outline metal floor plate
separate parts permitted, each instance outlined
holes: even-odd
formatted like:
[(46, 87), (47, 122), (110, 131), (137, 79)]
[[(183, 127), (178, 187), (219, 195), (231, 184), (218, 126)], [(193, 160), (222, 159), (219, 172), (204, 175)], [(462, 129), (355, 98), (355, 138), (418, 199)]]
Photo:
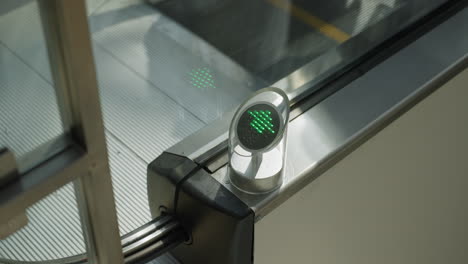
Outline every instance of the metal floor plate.
[(109, 53), (97, 45), (94, 49), (103, 108), (105, 128), (148, 164), (163, 151), (205, 125), (205, 124), (150, 83), (123, 65)]
[[(31, 35), (38, 35), (36, 26), (31, 27), (28, 25), (37, 25), (38, 17), (24, 15), (29, 12), (21, 8), (6, 14), (0, 10), (0, 79), (0, 144), (6, 144), (15, 154), (19, 158), (32, 151), (41, 145), (60, 135), (63, 130), (54, 91), (51, 86), (32, 65), (17, 56), (16, 50), (20, 49), (25, 51), (24, 55), (35, 61), (38, 53), (45, 53), (45, 46), (27, 48), (25, 43)], [(48, 68), (48, 60), (44, 56), (37, 67)], [(36, 42), (43, 42), (43, 39), (37, 36)], [(17, 21), (20, 16), (25, 18), (15, 23), (15, 15)], [(10, 29), (14, 23), (15, 30)], [(25, 32), (18, 35), (18, 31)], [(23, 42), (22, 35), (26, 38)]]
[[(211, 49), (203, 49), (203, 42), (181, 27), (173, 27), (174, 23), (149, 6), (138, 1), (111, 1), (96, 12), (90, 19), (91, 30), (96, 43), (115, 57), (139, 76), (158, 88), (173, 100), (178, 103), (205, 123), (212, 121), (234, 107), (244, 98), (255, 90), (256, 81), (244, 72), (241, 79), (236, 75), (236, 80), (242, 79), (242, 82), (237, 82), (225, 75), (232, 66), (228, 69), (221, 67), (222, 72), (217, 69), (219, 61), (226, 62), (222, 65), (229, 65), (230, 60)], [(191, 72), (203, 72), (208, 73), (211, 78), (213, 86), (192, 84)], [(192, 48), (188, 49), (180, 44), (180, 37), (185, 38), (185, 43), (190, 43)], [(176, 35), (177, 39), (172, 38), (171, 34)]]
[(32, 71), (30, 67), (20, 60), (7, 47), (0, 43), (0, 88), (0, 125), (0, 144), (4, 144), (10, 148), (15, 154), (19, 158), (36, 149), (41, 145), (60, 135), (63, 129), (55, 97), (54, 90), (49, 83)]
[[(157, 87), (124, 63), (119, 54), (111, 54), (96, 41), (94, 49), (103, 108), (109, 154), (121, 234), (126, 234), (150, 220), (146, 190), (146, 164), (156, 157), (165, 149), (206, 124), (167, 95)], [(23, 5), (12, 13), (7, 13), (0, 18), (1, 45), (0, 50), (1, 57), (0, 66), (2, 70), (1, 87), (2, 94), (1, 125), (11, 127), (16, 124), (2, 119), (14, 117), (12, 110), (22, 114), (21, 110), (27, 107), (23, 104), (11, 105), (16, 103), (10, 97), (17, 98), (19, 102), (26, 99), (22, 93), (27, 89), (35, 93), (30, 94), (37, 100), (37, 104), (27, 105), (38, 116), (31, 116), (32, 121), (17, 122), (18, 125), (42, 124), (45, 136), (60, 134), (58, 111), (54, 104), (54, 91), (49, 70), (44, 42), (40, 28), (36, 2), (31, 2)], [(15, 234), (0, 242), (0, 258), (30, 261), (55, 259), (83, 253), (84, 246), (73, 187), (67, 185), (30, 208), (27, 213), (31, 222), (27, 226)], [(28, 152), (36, 141), (43, 141), (39, 136), (11, 133), (19, 139), (25, 138), (33, 143), (18, 141), (20, 151)], [(31, 34), (16, 34), (7, 26), (14, 23)], [(175, 263), (171, 256), (163, 256), (160, 260), (156, 260), (151, 263)], [(44, 121), (51, 116), (57, 116), (54, 124)], [(128, 36), (122, 35), (123, 40)]]
[[(85, 249), (73, 186), (69, 184), (44, 199), (27, 210), (27, 214), (30, 220), (27, 226), (6, 239), (0, 242), (0, 258), (18, 260), (32, 261), (47, 260), (66, 257), (82, 253)], [(150, 220), (147, 194), (141, 190), (146, 190), (146, 163), (140, 159), (130, 150), (124, 146), (114, 137), (108, 133), (107, 140), (109, 151), (109, 157), (114, 186), (114, 191), (119, 221), (120, 231), (122, 235), (135, 229)], [(152, 262), (152, 264), (161, 264), (176, 263), (172, 256), (164, 256)]]

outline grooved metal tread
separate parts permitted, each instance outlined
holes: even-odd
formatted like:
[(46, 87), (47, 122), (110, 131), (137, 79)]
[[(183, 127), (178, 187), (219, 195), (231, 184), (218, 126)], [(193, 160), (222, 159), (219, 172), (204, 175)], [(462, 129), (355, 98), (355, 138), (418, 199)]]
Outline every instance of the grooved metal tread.
[[(96, 41), (94, 47), (109, 153), (111, 172), (113, 178), (120, 232), (123, 235), (151, 220), (146, 191), (146, 165), (164, 150), (206, 124), (184, 108), (137, 72), (127, 66), (119, 56), (110, 53)], [(27, 153), (62, 132), (58, 109), (55, 100), (44, 40), (42, 36), (36, 2), (26, 1), (23, 5), (10, 12), (5, 12), (0, 18), (0, 66), (2, 70), (0, 108), (0, 126), (3, 132), (8, 128), (13, 139), (6, 138), (6, 133), (1, 134), (0, 140), (12, 147), (17, 154)], [(79, 254), (85, 251), (73, 186), (69, 184), (50, 195), (27, 210), (30, 222), (26, 227), (4, 240), (0, 241), (0, 258), (29, 261), (48, 260)], [(151, 263), (176, 263), (170, 256), (164, 256)], [(9, 27), (13, 24), (28, 34), (17, 34)], [(31, 109), (29, 115), (23, 117), (27, 108)], [(105, 19), (91, 16), (89, 20)], [(31, 134), (18, 133), (22, 131)]]

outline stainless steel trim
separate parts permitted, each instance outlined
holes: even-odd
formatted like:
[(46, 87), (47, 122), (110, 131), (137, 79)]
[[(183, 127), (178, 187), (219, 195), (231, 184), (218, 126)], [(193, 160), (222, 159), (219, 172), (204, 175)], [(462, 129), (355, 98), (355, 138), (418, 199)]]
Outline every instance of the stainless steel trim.
[[(332, 73), (339, 73), (335, 76), (339, 76), (351, 65), (339, 65), (337, 61), (337, 54), (346, 53), (349, 49), (349, 43), (343, 43), (343, 44), (322, 55), (315, 61), (309, 63), (298, 69), (289, 75), (269, 86), (278, 87), (286, 91), (293, 106), (306, 96), (317, 91), (320, 85), (327, 81)], [(227, 131), (231, 120), (233, 116), (233, 110), (220, 118), (212, 122), (207, 126), (186, 138), (170, 148), (165, 152), (187, 157), (199, 163), (203, 163), (217, 155), (227, 146)], [(354, 37), (365, 39), (368, 41), (374, 41), (372, 45), (378, 45), (380, 40), (386, 39), (390, 36), (384, 36), (380, 34), (388, 34), (387, 30), (380, 30), (382, 26), (378, 22)], [(354, 79), (362, 75), (363, 69), (359, 68), (350, 72), (348, 78)], [(291, 111), (292, 119), (304, 111), (297, 107)], [(338, 64), (324, 71), (316, 67), (324, 64)], [(453, 6), (463, 6), (466, 4), (460, 3), (452, 3)], [(391, 33), (398, 33), (402, 28), (396, 28)], [(356, 53), (355, 60), (359, 57)]]
[(464, 27), (468, 22), (468, 7), (417, 40), (367, 73), (292, 121), (289, 127), (287, 158), (288, 160), (284, 184), (278, 191), (267, 195), (249, 195), (238, 191), (228, 183), (225, 166), (212, 175), (254, 210), (258, 221), (300, 190), (357, 147), (410, 108), (426, 97), (468, 66), (468, 38), (464, 32)]
[(122, 246), (125, 247), (137, 241), (148, 234), (154, 232), (159, 228), (163, 226), (173, 219), (170, 215), (165, 215), (156, 222), (151, 222), (147, 225), (143, 226), (139, 229), (125, 236), (122, 240)]
[(123, 263), (123, 255), (121, 248), (118, 226), (107, 152), (100, 102), (86, 10), (85, 0), (66, 1), (60, 0), (42, 0), (39, 5), (44, 28), (55, 85), (59, 91), (59, 96), (63, 123), (71, 126), (71, 135), (75, 141), (86, 150), (87, 163), (76, 170), (82, 172), (81, 176), (75, 183), (75, 187), (88, 254), (88, 258), (91, 263)]
[(190, 136), (186, 137), (186, 138), (170, 148), (166, 150), (166, 152), (181, 156), (187, 157), (197, 162), (202, 163), (213, 156), (217, 152), (225, 150), (228, 138), (228, 129), (231, 121), (234, 115), (235, 109), (224, 114), (221, 118), (214, 121)]
[(171, 232), (172, 232), (178, 227), (181, 225), (177, 222), (171, 222), (152, 233), (124, 248), (124, 251), (126, 256), (131, 255), (138, 252), (140, 250), (146, 246), (144, 245), (149, 246), (158, 242), (163, 236), (167, 235)]

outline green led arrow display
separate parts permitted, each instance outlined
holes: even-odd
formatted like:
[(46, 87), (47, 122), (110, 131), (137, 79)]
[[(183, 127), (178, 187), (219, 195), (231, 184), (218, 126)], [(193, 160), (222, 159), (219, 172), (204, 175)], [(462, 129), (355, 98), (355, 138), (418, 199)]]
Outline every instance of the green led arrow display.
[(253, 118), (251, 122), (250, 121), (250, 126), (256, 131), (261, 134), (262, 134), (266, 131), (273, 134), (276, 132), (273, 129), (272, 118), (270, 117), (271, 113), (270, 111), (265, 111), (261, 110), (259, 111), (255, 110), (253, 111), (248, 111), (248, 112), (251, 116)]
[(215, 81), (210, 69), (203, 67), (204, 68), (199, 68), (191, 70), (188, 74), (189, 74), (189, 81), (192, 86), (201, 89), (212, 88), (216, 88)]

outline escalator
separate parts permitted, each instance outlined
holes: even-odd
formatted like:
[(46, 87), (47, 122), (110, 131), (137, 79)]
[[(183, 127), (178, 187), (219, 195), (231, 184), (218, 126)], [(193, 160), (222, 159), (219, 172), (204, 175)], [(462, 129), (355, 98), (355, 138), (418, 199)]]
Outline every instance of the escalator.
[[(354, 103), (344, 102), (346, 86), (455, 15), (466, 16), (465, 1), (419, 0), (290, 1), (282, 0), (158, 0), (152, 1), (88, 0), (88, 19), (96, 68), (120, 231), (128, 262), (133, 263), (178, 263), (175, 257), (165, 252), (181, 250), (200, 250), (197, 243), (190, 249), (190, 225), (175, 216), (160, 215), (161, 207), (170, 207), (174, 194), (163, 190), (161, 168), (151, 167), (158, 159), (175, 158), (194, 166), (193, 177), (209, 177), (212, 185), (221, 188), (245, 205), (252, 223), (259, 220), (317, 176), (285, 184), (291, 188), (285, 196), (268, 195), (251, 197), (226, 185), (227, 133), (235, 108), (253, 93), (265, 87), (275, 86), (286, 92), (291, 102), (292, 136), (304, 136), (297, 126), (304, 121), (312, 132), (313, 122), (306, 120), (308, 110), (335, 95), (341, 96), (336, 103), (348, 106)], [(0, 144), (12, 147), (20, 157), (67, 130), (61, 123), (54, 83), (47, 52), (47, 42), (42, 27), (38, 1), (5, 0), (0, 5)], [(28, 209), (29, 224), (0, 242), (0, 263), (48, 262), (57, 259), (54, 263), (84, 263), (86, 250), (73, 184), (68, 184)], [(351, 117), (361, 122), (354, 127), (343, 127), (348, 118), (339, 115), (331, 105), (323, 105), (321, 111), (329, 116), (324, 119), (311, 119), (329, 129), (320, 136), (331, 145), (320, 145), (321, 155), (330, 155), (333, 150), (346, 147), (343, 143), (396, 104), (410, 94), (410, 90), (395, 94), (372, 94), (371, 98), (352, 94), (361, 104), (368, 103), (369, 109), (361, 108), (359, 113), (370, 113), (366, 118)], [(169, 242), (160, 247), (154, 246), (160, 237), (155, 234), (169, 223), (173, 223), (174, 236), (164, 236)], [(300, 159), (309, 152), (297, 150), (303, 156), (294, 158), (309, 163), (294, 168), (297, 173), (315, 166), (317, 161)], [(363, 100), (383, 97), (391, 101), (374, 111), (370, 110), (378, 100)], [(154, 180), (152, 169), (157, 170), (159, 179)], [(159, 221), (167, 221), (151, 230)], [(293, 141), (292, 145), (298, 148), (302, 145)], [(209, 230), (196, 231), (212, 235)], [(174, 208), (165, 208), (173, 214)]]

